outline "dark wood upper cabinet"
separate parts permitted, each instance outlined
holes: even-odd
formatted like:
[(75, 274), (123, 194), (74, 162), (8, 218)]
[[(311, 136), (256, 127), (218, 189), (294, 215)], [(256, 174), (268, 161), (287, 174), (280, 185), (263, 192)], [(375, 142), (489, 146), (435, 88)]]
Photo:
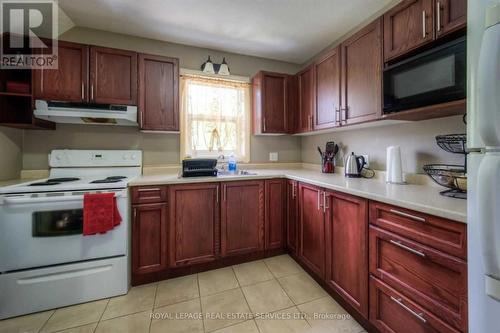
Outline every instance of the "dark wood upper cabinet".
[(330, 212), (330, 218), (326, 224), (326, 282), (331, 287), (351, 305), (364, 316), (368, 318), (368, 297), (369, 293), (368, 280), (368, 203), (365, 199), (345, 194), (334, 192), (326, 192), (327, 198), (327, 208)]
[(169, 186), (169, 266), (183, 266), (215, 260), (219, 254), (220, 243), (219, 232), (219, 183), (206, 183), (202, 184), (189, 184)]
[(333, 127), (340, 123), (341, 99), (340, 95), (341, 91), (340, 87), (341, 83), (341, 62), (340, 47), (337, 47), (325, 56), (314, 64), (315, 86), (316, 90), (315, 97), (314, 129), (323, 129)]
[(385, 61), (388, 61), (417, 48), (434, 40), (434, 0), (405, 0), (387, 12), (384, 16), (384, 53)]
[(248, 253), (263, 250), (264, 248), (264, 181), (236, 181), (222, 183), (221, 204), (221, 254), (225, 256)]
[(133, 207), (132, 234), (132, 271), (133, 275), (137, 275), (161, 271), (167, 268), (168, 256), (168, 251), (167, 246), (168, 242), (167, 235), (167, 204), (165, 203), (146, 204)]
[(58, 69), (41, 69), (33, 71), (34, 98), (38, 99), (64, 101), (77, 102), (87, 102), (89, 94), (88, 87), (88, 69), (89, 47), (85, 45), (60, 41), (58, 43)]
[(286, 189), (287, 192), (286, 197), (286, 207), (287, 211), (286, 216), (286, 237), (287, 247), (288, 251), (293, 254), (297, 254), (298, 242), (298, 219), (299, 215), (298, 194), (298, 182), (293, 180), (287, 180)]
[(314, 67), (310, 66), (297, 74), (299, 99), (298, 104), (297, 132), (308, 132), (313, 130), (313, 123), (314, 99)]
[(322, 199), (323, 192), (321, 188), (303, 183), (299, 183), (299, 208), (300, 212), (299, 223), (299, 257), (303, 262), (309, 268), (320, 277), (324, 278), (325, 258), (325, 213), (322, 206), (323, 198)]
[(383, 62), (382, 55), (382, 19), (378, 19), (365, 27), (347, 40), (341, 44), (342, 54), (342, 102), (343, 106), (342, 119), (342, 124), (346, 125), (379, 119), (382, 114), (382, 66)]
[(440, 37), (458, 30), (465, 28), (467, 21), (467, 0), (435, 0), (436, 6), (436, 36)]
[(112, 104), (137, 105), (137, 53), (130, 51), (100, 47), (90, 46), (90, 92), (89, 101), (95, 103)]
[(284, 74), (261, 71), (252, 78), (253, 108), (253, 114), (254, 118), (253, 129), (254, 134), (285, 134), (289, 131), (288, 100), (287, 83), (289, 75)]
[(285, 232), (284, 231), (285, 223), (284, 225), (286, 212), (285, 209), (286, 182), (282, 179), (265, 180), (265, 249), (275, 249), (284, 247)]
[(138, 58), (139, 92), (140, 127), (142, 130), (159, 131), (179, 131), (179, 63), (178, 59), (153, 55), (139, 54)]

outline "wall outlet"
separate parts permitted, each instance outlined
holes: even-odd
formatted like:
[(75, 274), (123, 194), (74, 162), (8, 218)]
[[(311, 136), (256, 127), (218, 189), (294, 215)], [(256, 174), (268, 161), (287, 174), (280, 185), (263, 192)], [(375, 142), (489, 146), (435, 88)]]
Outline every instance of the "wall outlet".
[(362, 156), (364, 157), (365, 161), (365, 167), (370, 167), (369, 159), (369, 155), (367, 154), (363, 154)]
[(277, 162), (278, 160), (278, 152), (270, 152), (269, 155), (269, 161), (273, 162)]

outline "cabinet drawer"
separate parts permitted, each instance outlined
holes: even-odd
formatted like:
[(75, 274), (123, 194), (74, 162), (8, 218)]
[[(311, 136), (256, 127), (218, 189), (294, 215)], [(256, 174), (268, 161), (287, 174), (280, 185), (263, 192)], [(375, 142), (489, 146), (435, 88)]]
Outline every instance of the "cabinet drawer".
[(167, 198), (167, 186), (141, 186), (139, 187), (132, 187), (132, 203), (136, 204), (143, 203), (154, 203), (165, 202)]
[(441, 332), (452, 333), (458, 333), (459, 331), (446, 324), (433, 314), (374, 277), (370, 277), (370, 321), (375, 326), (383, 333), (403, 333), (407, 332), (418, 333)]
[(463, 260), (456, 258), (375, 227), (371, 226), (369, 233), (370, 273), (383, 281), (405, 296), (410, 297), (417, 303), (423, 306), (443, 320), (456, 327), (465, 330), (467, 326), (467, 266)]
[(370, 202), (370, 223), (384, 229), (416, 241), (442, 251), (466, 260), (467, 247), (466, 240), (466, 225), (461, 223), (405, 209), (377, 202)]

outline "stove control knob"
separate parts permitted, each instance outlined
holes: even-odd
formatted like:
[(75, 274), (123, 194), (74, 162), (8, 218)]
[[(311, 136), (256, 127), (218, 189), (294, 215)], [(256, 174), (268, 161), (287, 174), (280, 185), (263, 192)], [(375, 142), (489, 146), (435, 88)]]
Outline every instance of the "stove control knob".
[(126, 154), (124, 154), (122, 158), (124, 159), (122, 160), (127, 160), (128, 159), (128, 155)]
[(56, 160), (61, 160), (62, 159), (62, 155), (61, 154), (57, 154), (59, 155), (56, 155)]
[(136, 159), (136, 155), (134, 154), (132, 154), (131, 157), (132, 160), (135, 160)]

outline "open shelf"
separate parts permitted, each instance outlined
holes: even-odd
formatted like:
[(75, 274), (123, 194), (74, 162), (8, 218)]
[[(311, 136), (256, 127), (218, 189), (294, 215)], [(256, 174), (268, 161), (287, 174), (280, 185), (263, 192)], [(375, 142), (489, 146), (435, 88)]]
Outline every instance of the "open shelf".
[(466, 99), (462, 99), (460, 100), (444, 103), (418, 108), (397, 112), (392, 113), (383, 115), (382, 119), (414, 121), (445, 117), (457, 115), (462, 115), (466, 113)]

